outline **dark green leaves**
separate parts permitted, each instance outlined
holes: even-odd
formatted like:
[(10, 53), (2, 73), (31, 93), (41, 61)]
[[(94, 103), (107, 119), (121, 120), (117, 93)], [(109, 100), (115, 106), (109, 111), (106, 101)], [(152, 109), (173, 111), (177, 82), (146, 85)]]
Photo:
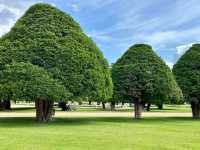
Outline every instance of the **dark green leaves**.
[(78, 23), (76, 23), (72, 17), (57, 9), (47, 4), (36, 4), (29, 9), (22, 18), (20, 18), (10, 32), (0, 39), (0, 67), (3, 69), (5, 65), (14, 62), (28, 62), (43, 68), (47, 72), (51, 74), (53, 79), (57, 80), (64, 85), (66, 89), (76, 97), (91, 97), (95, 99), (101, 98), (104, 99), (110, 98), (112, 94), (112, 83), (107, 61), (104, 58), (102, 53), (92, 40), (85, 35)]
[(61, 100), (65, 100), (71, 96), (71, 95), (61, 83), (53, 79), (50, 74), (45, 71), (44, 69), (32, 64), (28, 63), (22, 63), (24, 62), (20, 63), (14, 63), (6, 66), (4, 70), (0, 72), (0, 76), (1, 80), (0, 82), (1, 92), (1, 99), (12, 100), (31, 100), (33, 101), (37, 99), (48, 100), (53, 100), (57, 101)]
[(195, 44), (181, 57), (175, 65), (173, 69), (173, 71), (176, 77), (177, 81), (181, 88), (184, 94), (185, 100), (189, 102), (194, 101), (200, 101), (200, 44)]
[(112, 74), (114, 86), (114, 97), (119, 98), (126, 99), (138, 98), (142, 98), (143, 102), (158, 103), (168, 100), (168, 101), (173, 100), (180, 100), (181, 96), (181, 92), (170, 70), (166, 64), (155, 54), (150, 46), (142, 44), (138, 44), (131, 47), (113, 66), (112, 70)]

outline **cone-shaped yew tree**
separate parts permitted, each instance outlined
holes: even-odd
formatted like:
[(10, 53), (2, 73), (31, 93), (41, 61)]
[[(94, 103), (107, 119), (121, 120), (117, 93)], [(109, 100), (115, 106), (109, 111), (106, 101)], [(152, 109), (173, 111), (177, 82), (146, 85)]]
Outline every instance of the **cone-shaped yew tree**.
[(185, 101), (191, 103), (191, 106), (194, 120), (195, 119), (200, 119), (200, 44), (194, 44), (177, 62), (174, 66), (173, 69), (173, 71), (177, 80), (177, 81), (183, 92), (184, 98)]
[(119, 101), (117, 100), (126, 101), (130, 101), (134, 103), (135, 115), (135, 119), (141, 118), (142, 106), (143, 103), (160, 103), (173, 100), (179, 101), (181, 97), (181, 93), (180, 89), (177, 84), (171, 71), (167, 65), (163, 61), (152, 49), (151, 46), (143, 44), (136, 44), (128, 49), (125, 53), (112, 67), (112, 75), (114, 87), (114, 92), (113, 99)]
[(107, 62), (102, 53), (90, 38), (84, 34), (78, 23), (75, 22), (72, 17), (50, 5), (44, 4), (37, 4), (33, 6), (19, 19), (10, 32), (3, 36), (0, 40), (0, 69), (4, 69), (4, 65), (14, 62), (29, 62), (34, 65), (44, 68), (48, 72), (52, 74), (52, 78), (60, 81), (70, 93), (72, 93), (74, 99), (79, 98), (106, 99), (112, 97), (112, 82)]

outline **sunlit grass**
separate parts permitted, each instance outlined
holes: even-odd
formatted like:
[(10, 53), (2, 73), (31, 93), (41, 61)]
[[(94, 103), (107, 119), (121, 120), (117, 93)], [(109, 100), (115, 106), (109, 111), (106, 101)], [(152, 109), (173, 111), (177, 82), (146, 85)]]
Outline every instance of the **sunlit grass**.
[(0, 118), (0, 149), (4, 150), (8, 149), (21, 150), (56, 150), (54, 149), (63, 150), (121, 150), (119, 149), (128, 150), (199, 150), (200, 146), (200, 121), (189, 118), (145, 118), (141, 120), (135, 120), (131, 118), (93, 118), (55, 118), (54, 121), (48, 124), (39, 124), (34, 121), (34, 118)]

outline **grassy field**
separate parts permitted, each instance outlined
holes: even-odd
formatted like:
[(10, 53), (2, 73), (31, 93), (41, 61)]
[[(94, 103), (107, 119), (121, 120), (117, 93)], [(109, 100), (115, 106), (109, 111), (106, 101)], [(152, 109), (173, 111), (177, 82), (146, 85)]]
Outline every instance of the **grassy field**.
[(48, 124), (39, 124), (35, 123), (34, 118), (0, 118), (0, 149), (3, 150), (70, 150), (148, 150), (200, 150), (200, 121), (189, 118), (147, 118), (140, 120), (134, 120), (130, 118), (57, 118), (52, 122)]
[[(7, 118), (0, 117), (0, 150), (172, 150), (200, 150), (200, 121), (191, 119), (190, 117), (147, 117), (140, 120), (135, 120), (128, 117), (85, 117), (81, 116), (79, 117), (56, 117), (51, 123), (45, 124), (37, 124), (32, 117), (24, 118), (23, 117)], [(176, 112), (190, 112), (190, 108), (189, 105), (179, 105), (175, 106), (169, 105), (165, 105), (163, 110), (157, 110), (154, 106), (151, 110), (151, 112), (161, 112), (165, 113)], [(74, 112), (97, 112), (101, 111), (101, 108), (88, 108), (80, 107)], [(31, 112), (36, 111), (32, 108), (17, 107), (8, 112)], [(116, 112), (128, 112), (133, 110), (131, 108), (127, 109), (118, 108)]]

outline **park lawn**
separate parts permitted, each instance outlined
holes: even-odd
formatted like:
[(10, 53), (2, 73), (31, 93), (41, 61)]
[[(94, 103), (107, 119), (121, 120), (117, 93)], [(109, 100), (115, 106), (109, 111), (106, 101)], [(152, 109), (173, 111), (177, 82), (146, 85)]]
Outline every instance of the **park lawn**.
[(135, 120), (131, 118), (94, 118), (90, 117), (86, 118), (80, 117), (82, 118), (55, 118), (50, 124), (39, 124), (34, 121), (34, 118), (0, 118), (0, 149), (3, 150), (172, 150), (200, 150), (200, 121), (189, 118), (146, 118), (139, 120)]

